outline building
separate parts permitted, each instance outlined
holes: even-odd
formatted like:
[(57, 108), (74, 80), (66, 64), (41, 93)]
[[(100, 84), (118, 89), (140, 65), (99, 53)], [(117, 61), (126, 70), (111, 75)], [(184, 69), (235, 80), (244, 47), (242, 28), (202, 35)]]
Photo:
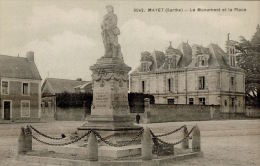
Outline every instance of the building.
[(78, 108), (61, 108), (56, 105), (57, 103), (56, 99), (58, 94), (65, 93), (77, 94), (84, 93), (92, 93), (92, 83), (89, 81), (82, 81), (82, 79), (72, 80), (66, 79), (50, 78), (46, 78), (43, 84), (41, 89), (42, 97), (42, 118), (47, 121), (56, 120), (81, 120), (86, 116), (86, 112), (90, 112), (91, 111), (86, 109), (84, 102), (82, 107)]
[(55, 112), (56, 108), (56, 95), (59, 94), (67, 92), (65, 93), (92, 93), (92, 83), (89, 81), (82, 81), (82, 79), (72, 80), (67, 79), (51, 78), (46, 78), (43, 84), (41, 89), (42, 99), (42, 108), (44, 113), (46, 109), (47, 109), (51, 110)]
[(26, 58), (22, 57), (16, 57), (4, 55), (0, 55), (0, 80), (1, 84), (0, 97), (0, 116), (1, 120), (22, 121), (36, 121), (40, 120), (41, 116), (41, 109), (40, 105), (41, 101), (41, 77), (34, 61), (34, 52), (27, 52)]
[(187, 43), (181, 43), (177, 49), (172, 47), (171, 42), (169, 47), (163, 52), (159, 51), (155, 51), (151, 53), (147, 51), (141, 53), (141, 65), (130, 74), (130, 92), (141, 92), (154, 95), (155, 99), (155, 103), (162, 104), (192, 104), (215, 105), (221, 105), (221, 111), (231, 113), (237, 112), (241, 113), (244, 112), (245, 104), (245, 76), (244, 71), (236, 66), (235, 57), (234, 43), (229, 40), (227, 43), (227, 53), (220, 48), (217, 44), (211, 44), (206, 47), (200, 45), (196, 45), (191, 46)]
[(80, 78), (75, 80), (66, 79), (52, 78), (46, 78), (42, 86), (42, 95), (45, 96), (52, 96), (57, 94), (66, 92), (69, 93), (82, 93), (91, 92), (92, 90), (92, 86), (90, 81), (83, 81)]

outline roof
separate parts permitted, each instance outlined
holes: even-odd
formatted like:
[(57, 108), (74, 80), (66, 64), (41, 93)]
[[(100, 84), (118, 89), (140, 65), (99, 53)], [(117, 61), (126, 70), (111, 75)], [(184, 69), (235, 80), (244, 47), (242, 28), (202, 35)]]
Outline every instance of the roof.
[[(166, 50), (166, 55), (162, 52), (158, 51), (154, 51), (151, 55), (147, 50), (145, 55), (149, 57), (150, 60), (151, 56), (152, 56), (155, 64), (151, 71), (157, 71), (164, 70), (164, 64), (167, 58), (167, 56), (172, 55), (180, 55), (179, 60), (177, 59), (178, 63), (175, 69), (180, 68), (192, 68), (197, 66), (197, 58), (202, 55), (208, 57), (208, 67), (215, 67), (228, 68), (230, 67), (228, 63), (229, 62), (228, 57), (228, 55), (216, 44), (211, 44), (206, 47), (200, 46), (202, 45), (194, 44), (192, 47), (187, 43), (182, 42), (178, 47), (178, 49), (174, 49), (171, 44)], [(130, 74), (141, 72), (141, 65)]]
[[(193, 51), (197, 52), (199, 51), (201, 55), (204, 54), (209, 55), (209, 59), (208, 64), (209, 67), (229, 67), (228, 62), (228, 58), (226, 53), (216, 44), (211, 44), (207, 47), (203, 47), (198, 45), (194, 45), (193, 47), (194, 49)], [(194, 57), (194, 61), (192, 61), (188, 67), (194, 67), (196, 66), (196, 62)], [(192, 53), (195, 54), (192, 56), (196, 56), (196, 53)], [(197, 48), (195, 51), (195, 47)]]
[(67, 92), (70, 93), (75, 93), (75, 88), (83, 86), (91, 82), (89, 81), (72, 80), (68, 79), (50, 78), (46, 78), (42, 86), (42, 94), (46, 93), (47, 94), (54, 94)]
[(17, 78), (24, 79), (28, 79), (41, 80), (41, 77), (38, 70), (36, 65), (34, 61), (30, 61), (26, 58), (22, 57), (16, 57), (4, 55), (0, 55), (0, 77)]
[(183, 55), (180, 61), (179, 65), (182, 67), (188, 66), (191, 62), (192, 60), (192, 50), (191, 46), (187, 43), (182, 42), (178, 47), (178, 48), (182, 53)]

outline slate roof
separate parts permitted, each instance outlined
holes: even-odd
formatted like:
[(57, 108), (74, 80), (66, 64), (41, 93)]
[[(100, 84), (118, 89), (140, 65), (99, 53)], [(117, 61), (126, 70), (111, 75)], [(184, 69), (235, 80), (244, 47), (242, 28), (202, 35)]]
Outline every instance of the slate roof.
[(184, 67), (189, 65), (191, 63), (192, 59), (192, 51), (191, 46), (187, 43), (182, 42), (178, 47), (178, 48), (181, 52), (183, 56), (181, 58), (179, 64), (180, 67)]
[[(201, 54), (209, 54), (209, 58), (208, 65), (210, 67), (220, 67), (225, 68), (230, 67), (228, 63), (228, 55), (216, 44), (211, 44), (207, 47), (203, 47), (198, 45), (196, 45), (192, 48), (196, 47), (200, 47), (199, 51), (201, 51)], [(196, 65), (195, 66), (196, 62), (194, 57), (194, 61), (191, 62), (188, 67), (195, 67)], [(193, 56), (196, 57), (195, 53)]]
[(91, 81), (87, 81), (71, 80), (67, 79), (51, 78), (46, 78), (42, 86), (42, 94), (54, 94), (67, 92), (70, 93), (75, 93), (75, 88), (76, 88), (90, 82)]
[(16, 57), (4, 55), (0, 55), (0, 77), (17, 78), (24, 79), (28, 79), (41, 80), (41, 77), (38, 70), (36, 65), (35, 62), (31, 61), (30, 62), (27, 58), (21, 57)]
[[(170, 53), (174, 52), (176, 54), (180, 55), (180, 59), (177, 65), (177, 68), (186, 68), (184, 67), (191, 68), (196, 67), (197, 59), (196, 61), (197, 55), (204, 55), (202, 54), (209, 56), (208, 67), (215, 67), (228, 68), (230, 67), (228, 63), (229, 62), (228, 57), (228, 55), (216, 44), (211, 44), (206, 47), (204, 47), (200, 45), (194, 44), (192, 47), (187, 43), (182, 42), (178, 47), (178, 49), (174, 49), (171, 45), (167, 50), (166, 48), (166, 53)], [(165, 58), (164, 52), (158, 51), (154, 51), (153, 53), (149, 54), (149, 52), (145, 51), (148, 57), (152, 56), (153, 58), (155, 68), (153, 67), (151, 71), (155, 71), (162, 70), (162, 65), (164, 64)], [(141, 70), (141, 66), (140, 65), (137, 69), (132, 72), (133, 75), (133, 73), (137, 73)]]

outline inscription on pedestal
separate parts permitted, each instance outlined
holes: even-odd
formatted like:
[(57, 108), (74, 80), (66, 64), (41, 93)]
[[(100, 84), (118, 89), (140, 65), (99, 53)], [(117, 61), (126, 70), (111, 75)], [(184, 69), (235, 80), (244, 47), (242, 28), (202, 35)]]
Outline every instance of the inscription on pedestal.
[(108, 93), (104, 92), (95, 92), (95, 107), (109, 107), (109, 102), (110, 98)]

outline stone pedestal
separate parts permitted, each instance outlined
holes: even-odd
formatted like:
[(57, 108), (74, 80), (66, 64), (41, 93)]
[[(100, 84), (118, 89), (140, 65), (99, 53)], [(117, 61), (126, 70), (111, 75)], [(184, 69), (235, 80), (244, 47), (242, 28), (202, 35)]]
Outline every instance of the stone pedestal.
[(128, 72), (132, 69), (124, 63), (122, 59), (118, 58), (111, 58), (103, 57), (97, 61), (97, 63), (90, 67), (93, 73), (92, 75), (93, 99), (93, 104), (91, 110), (91, 114), (86, 120), (87, 122), (82, 126), (77, 129), (80, 131), (86, 131), (92, 129), (102, 133), (100, 135), (109, 135), (114, 134), (112, 142), (117, 143), (125, 142), (123, 140), (130, 140), (134, 136), (140, 131), (141, 127), (133, 125), (134, 120), (130, 116), (130, 111), (128, 101)]

